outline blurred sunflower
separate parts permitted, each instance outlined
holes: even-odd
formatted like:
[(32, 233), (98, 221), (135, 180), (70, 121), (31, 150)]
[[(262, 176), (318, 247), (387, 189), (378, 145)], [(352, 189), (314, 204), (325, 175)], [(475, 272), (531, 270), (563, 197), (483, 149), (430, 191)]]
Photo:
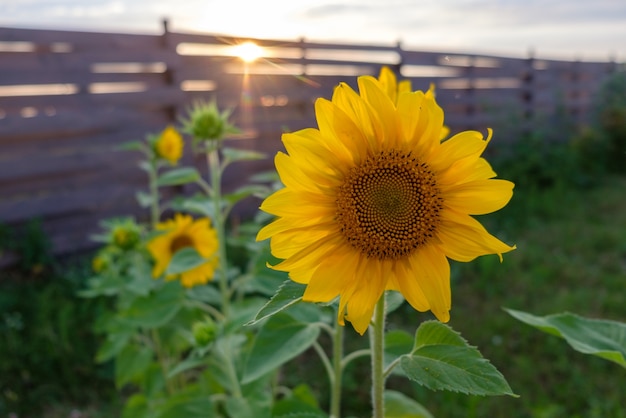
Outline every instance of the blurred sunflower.
[(155, 141), (154, 148), (157, 156), (166, 160), (172, 165), (176, 165), (182, 156), (184, 143), (181, 136), (173, 126), (168, 126)]
[(342, 325), (345, 317), (361, 335), (368, 327), (375, 305), (385, 290), (399, 290), (409, 303), (419, 311), (431, 310), (439, 320), (446, 322), (450, 319), (451, 299), (449, 259), (468, 261), (485, 254), (501, 254), (515, 249), (490, 234), (471, 216), (489, 213), (502, 208), (512, 197), (513, 182), (493, 178), (497, 175), (481, 156), (491, 138), (491, 130), (486, 140), (480, 132), (466, 131), (442, 141), (447, 134), (442, 109), (436, 104), (432, 87), (428, 92), (412, 91), (406, 81), (398, 84), (392, 72), (385, 68), (378, 79), (366, 75), (358, 78), (359, 94), (343, 82), (336, 88), (331, 101), (319, 98), (314, 105), (319, 129), (310, 128), (282, 135), (287, 153), (279, 152), (275, 158), (276, 168), (285, 187), (267, 198), (261, 205), (261, 209), (279, 218), (259, 231), (258, 240), (271, 239), (272, 255), (285, 260), (272, 268), (289, 272), (291, 280), (307, 285), (303, 300), (313, 302), (328, 302), (339, 296), (338, 320)]
[[(217, 232), (211, 227), (209, 218), (204, 218), (194, 221), (190, 215), (176, 214), (174, 218), (158, 224), (155, 230), (164, 232), (151, 240), (146, 246), (156, 262), (153, 271), (153, 277), (157, 278), (164, 274), (172, 258), (179, 250), (189, 247), (193, 248), (207, 261), (179, 274), (181, 282), (186, 288), (206, 283), (212, 279), (218, 263), (217, 253), (218, 249)], [(167, 275), (166, 280), (172, 280), (177, 279), (179, 275)]]

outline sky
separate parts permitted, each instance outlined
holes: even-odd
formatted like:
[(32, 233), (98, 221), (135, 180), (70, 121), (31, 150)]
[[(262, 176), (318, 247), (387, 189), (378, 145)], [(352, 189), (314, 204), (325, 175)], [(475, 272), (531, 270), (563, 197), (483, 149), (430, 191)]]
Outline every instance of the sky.
[(196, 32), (268, 39), (291, 40), (305, 38), (310, 41), (327, 41), (363, 44), (392, 45), (400, 42), (405, 49), (492, 54), (519, 57), (527, 56), (531, 50), (535, 57), (574, 60), (626, 61), (626, 0), (176, 0), (0, 0), (0, 27), (14, 27), (142, 33), (161, 33), (163, 18), (168, 18), (171, 31)]

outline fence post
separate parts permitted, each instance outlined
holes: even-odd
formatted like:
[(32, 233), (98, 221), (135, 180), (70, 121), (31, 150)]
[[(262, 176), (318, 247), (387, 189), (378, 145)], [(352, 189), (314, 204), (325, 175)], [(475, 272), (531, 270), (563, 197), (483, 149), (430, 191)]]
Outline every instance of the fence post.
[(534, 103), (535, 99), (534, 95), (535, 83), (535, 66), (534, 51), (529, 49), (528, 57), (525, 61), (525, 67), (521, 75), (521, 98), (523, 111), (522, 118), (522, 136), (526, 137), (530, 136), (532, 129), (532, 125), (534, 118)]
[(404, 64), (404, 51), (401, 44), (401, 40), (398, 40), (395, 47), (396, 51), (397, 52), (399, 57), (399, 61), (393, 66), (397, 75), (402, 75), (402, 68)]
[[(172, 44), (169, 34), (169, 22), (167, 18), (162, 19), (163, 31), (161, 38), (161, 46), (165, 51), (171, 50), (176, 51), (176, 46)], [(166, 85), (170, 86), (174, 86), (176, 81), (173, 69), (167, 64), (163, 75)], [(177, 116), (178, 110), (177, 106), (173, 105), (172, 106), (168, 106), (165, 110), (167, 118), (171, 122), (175, 122)]]
[(467, 104), (465, 109), (465, 113), (467, 117), (467, 121), (463, 129), (476, 129), (476, 126), (474, 126), (475, 121), (476, 109), (476, 97), (475, 93), (476, 85), (475, 76), (476, 78), (475, 63), (476, 57), (472, 55), (467, 58), (469, 58), (467, 67), (465, 67), (465, 75), (467, 79), (466, 96), (467, 100)]

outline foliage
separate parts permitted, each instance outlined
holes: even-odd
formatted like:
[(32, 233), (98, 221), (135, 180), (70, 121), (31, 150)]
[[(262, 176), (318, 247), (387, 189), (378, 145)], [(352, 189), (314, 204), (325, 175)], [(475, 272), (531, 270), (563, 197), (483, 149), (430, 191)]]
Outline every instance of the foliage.
[(0, 364), (0, 416), (6, 416), (11, 412), (24, 416), (40, 416), (47, 407), (61, 403), (81, 406), (113, 398), (111, 369), (109, 363), (94, 368), (93, 359), (99, 343), (92, 330), (92, 324), (106, 309), (101, 300), (86, 304), (74, 295), (84, 286), (83, 277), (88, 268), (84, 263), (55, 261), (47, 267), (45, 275), (20, 269), (4, 270), (0, 282), (0, 333), (2, 340), (0, 347), (0, 358), (5, 359)]
[(573, 349), (582, 353), (595, 355), (614, 362), (626, 368), (626, 324), (615, 321), (592, 319), (584, 318), (574, 314), (568, 313), (557, 314), (540, 317), (525, 312), (508, 309), (506, 311), (517, 319), (542, 331), (565, 339)]
[(10, 227), (6, 225), (0, 224), (0, 260), (4, 253), (11, 253), (16, 256), (19, 268), (25, 272), (29, 272), (35, 274), (40, 274), (53, 263), (53, 258), (51, 252), (51, 244), (42, 228), (42, 221), (38, 218), (33, 218), (21, 225)]
[(626, 71), (622, 70), (614, 73), (602, 86), (595, 100), (594, 128), (597, 130), (599, 138), (605, 151), (607, 169), (611, 172), (626, 173)]

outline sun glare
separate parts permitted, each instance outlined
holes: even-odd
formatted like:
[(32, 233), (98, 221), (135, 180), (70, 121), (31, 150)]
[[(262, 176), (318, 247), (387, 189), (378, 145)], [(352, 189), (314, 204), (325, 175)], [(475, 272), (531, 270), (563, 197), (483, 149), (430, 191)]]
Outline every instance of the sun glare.
[(233, 53), (244, 61), (249, 63), (254, 61), (259, 58), (263, 55), (263, 48), (262, 48), (254, 43), (249, 41), (244, 43), (237, 45), (233, 47)]

